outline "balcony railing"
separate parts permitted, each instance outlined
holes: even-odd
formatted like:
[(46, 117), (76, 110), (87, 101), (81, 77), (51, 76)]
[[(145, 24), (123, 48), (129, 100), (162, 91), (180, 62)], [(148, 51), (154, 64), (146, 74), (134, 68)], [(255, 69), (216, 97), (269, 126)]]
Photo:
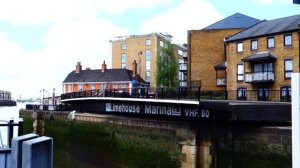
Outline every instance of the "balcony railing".
[(245, 73), (245, 82), (252, 83), (259, 83), (274, 82), (275, 78), (274, 80), (274, 72), (256, 72), (254, 73)]
[(226, 86), (226, 78), (217, 78), (217, 86)]
[(182, 71), (187, 71), (187, 64), (185, 63), (180, 63), (179, 66), (179, 70)]

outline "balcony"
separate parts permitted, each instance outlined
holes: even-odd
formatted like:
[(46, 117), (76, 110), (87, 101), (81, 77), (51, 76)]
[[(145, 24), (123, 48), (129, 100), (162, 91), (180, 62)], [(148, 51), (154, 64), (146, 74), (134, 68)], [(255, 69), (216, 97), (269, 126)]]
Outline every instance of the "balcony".
[(245, 82), (250, 83), (270, 83), (274, 82), (275, 79), (274, 72), (256, 72), (252, 73), (245, 73)]
[(185, 63), (179, 63), (179, 71), (187, 71), (187, 64)]
[(226, 78), (217, 78), (217, 86), (226, 86)]

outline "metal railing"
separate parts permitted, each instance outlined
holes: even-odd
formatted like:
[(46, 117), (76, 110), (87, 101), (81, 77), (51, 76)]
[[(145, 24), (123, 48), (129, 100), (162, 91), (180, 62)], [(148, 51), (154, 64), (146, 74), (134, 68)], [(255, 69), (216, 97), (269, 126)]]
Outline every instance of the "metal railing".
[(217, 86), (226, 86), (226, 78), (224, 77), (222, 78), (217, 78)]
[(130, 90), (114, 89), (92, 90), (77, 92), (66, 93), (61, 95), (61, 100), (89, 97), (115, 97), (138, 98), (142, 98), (149, 99), (147, 98), (158, 99), (166, 99), (189, 100), (197, 100), (201, 99), (220, 100), (243, 100), (256, 101), (260, 101), (291, 102), (291, 92), (287, 93), (285, 92), (284, 96), (282, 95), (280, 90), (269, 90), (265, 91), (253, 90), (240, 91), (234, 90), (221, 91), (201, 90), (200, 92), (200, 87), (196, 87), (190, 88), (183, 87), (181, 88), (135, 88)]
[(251, 82), (249, 83), (256, 82), (263, 82), (274, 81), (274, 72), (256, 72), (254, 73), (245, 73), (245, 82)]
[[(23, 120), (21, 120), (17, 123), (13, 123), (15, 122), (12, 120), (6, 121), (0, 120), (0, 127), (7, 127), (7, 147), (3, 147), (3, 146), (1, 143), (0, 154), (0, 167), (3, 168), (9, 167), (9, 161), (11, 157), (11, 147), (12, 141), (11, 141), (13, 137), (14, 133), (14, 127), (17, 126), (18, 128), (18, 136), (22, 135), (23, 133)], [(0, 137), (1, 139), (2, 137), (2, 136)], [(2, 138), (1, 141), (2, 142)]]

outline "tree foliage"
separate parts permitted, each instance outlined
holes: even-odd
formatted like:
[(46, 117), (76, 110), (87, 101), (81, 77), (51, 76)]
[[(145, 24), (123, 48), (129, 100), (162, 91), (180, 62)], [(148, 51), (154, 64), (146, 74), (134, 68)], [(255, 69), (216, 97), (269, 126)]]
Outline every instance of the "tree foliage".
[(157, 64), (156, 81), (156, 85), (159, 87), (178, 87), (179, 82), (178, 81), (178, 61), (176, 57), (174, 52), (173, 47), (170, 42), (166, 41), (164, 41), (164, 47), (161, 47), (161, 48), (158, 54)]

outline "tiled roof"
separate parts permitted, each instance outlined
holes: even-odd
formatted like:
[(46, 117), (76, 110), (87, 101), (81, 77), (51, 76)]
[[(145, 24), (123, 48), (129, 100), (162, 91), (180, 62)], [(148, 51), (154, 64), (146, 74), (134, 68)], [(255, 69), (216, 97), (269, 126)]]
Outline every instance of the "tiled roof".
[(226, 41), (234, 41), (247, 38), (251, 38), (260, 36), (265, 35), (278, 33), (282, 32), (286, 32), (296, 30), (298, 30), (298, 26), (300, 23), (300, 15), (293, 15), (295, 16), (291, 16), (277, 19), (271, 20), (269, 21), (265, 20), (257, 24), (228, 38)]
[(98, 69), (94, 70), (82, 70), (78, 73), (77, 73), (74, 71), (70, 72), (63, 82), (63, 83), (67, 83), (86, 82), (120, 82), (136, 80), (140, 82), (141, 83), (145, 83), (145, 82), (138, 74), (134, 79), (132, 76), (132, 71), (127, 69), (106, 69), (106, 71), (105, 72), (101, 72), (101, 69)]
[(247, 28), (261, 21), (259, 20), (245, 15), (238, 13), (236, 13), (226, 18), (215, 23), (204, 28), (203, 29), (203, 30), (216, 29), (223, 29), (240, 28)]
[(264, 51), (266, 52), (259, 52), (254, 54), (242, 59), (242, 61), (247, 62), (255, 61), (266, 60), (275, 60), (277, 57), (272, 53), (268, 51)]

